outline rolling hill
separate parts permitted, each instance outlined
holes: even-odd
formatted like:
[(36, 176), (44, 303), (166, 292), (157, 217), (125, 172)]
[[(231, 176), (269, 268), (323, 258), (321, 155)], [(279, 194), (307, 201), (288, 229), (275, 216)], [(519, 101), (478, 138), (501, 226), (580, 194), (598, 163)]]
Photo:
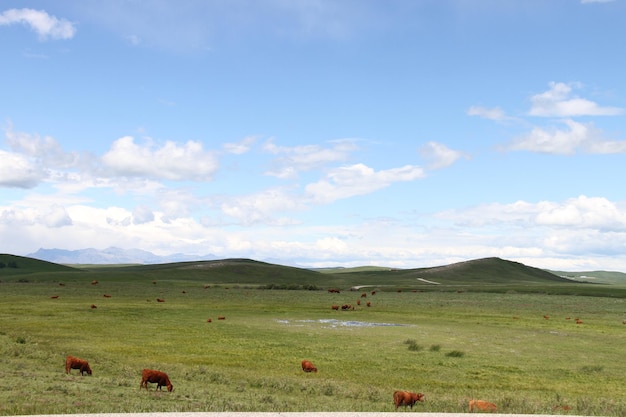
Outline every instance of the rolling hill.
[(484, 258), (435, 267), (410, 269), (394, 269), (377, 267), (345, 268), (314, 270), (285, 266), (246, 259), (229, 259), (141, 265), (83, 265), (74, 268), (35, 259), (4, 254), (0, 256), (0, 262), (17, 266), (0, 268), (0, 280), (26, 279), (27, 274), (30, 281), (92, 280), (180, 282), (189, 284), (243, 286), (250, 288), (322, 290), (332, 288), (344, 290), (359, 290), (363, 288), (376, 288), (382, 291), (436, 291), (541, 292), (546, 293), (626, 297), (626, 283), (613, 282), (591, 283), (553, 273), (545, 270), (498, 258)]

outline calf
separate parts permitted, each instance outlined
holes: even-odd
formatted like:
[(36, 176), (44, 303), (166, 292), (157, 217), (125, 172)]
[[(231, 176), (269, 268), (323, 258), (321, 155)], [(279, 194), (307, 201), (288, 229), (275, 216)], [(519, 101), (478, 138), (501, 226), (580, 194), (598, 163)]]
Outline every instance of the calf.
[(169, 393), (173, 390), (173, 386), (171, 383), (167, 374), (163, 372), (155, 370), (145, 369), (142, 372), (142, 379), (140, 384), (140, 388), (145, 387), (147, 391), (148, 389), (147, 383), (157, 383), (155, 390), (161, 390), (161, 386), (166, 386)]
[(303, 360), (301, 363), (303, 371), (306, 372), (317, 372), (317, 368), (315, 367), (313, 363), (307, 360)]
[(92, 371), (87, 361), (82, 359), (77, 358), (72, 356), (67, 356), (66, 359), (65, 368), (66, 374), (71, 374), (70, 369), (78, 369), (83, 377), (85, 371), (88, 375), (92, 375)]
[(490, 402), (485, 401), (481, 400), (470, 400), (469, 403), (469, 412), (473, 412), (474, 410), (490, 412), (495, 412), (498, 410), (497, 409), (496, 405)]
[(413, 406), (417, 402), (424, 402), (424, 394), (420, 393), (416, 393), (407, 391), (394, 391), (393, 396), (394, 404), (397, 412), (398, 406), (410, 406), (411, 410)]

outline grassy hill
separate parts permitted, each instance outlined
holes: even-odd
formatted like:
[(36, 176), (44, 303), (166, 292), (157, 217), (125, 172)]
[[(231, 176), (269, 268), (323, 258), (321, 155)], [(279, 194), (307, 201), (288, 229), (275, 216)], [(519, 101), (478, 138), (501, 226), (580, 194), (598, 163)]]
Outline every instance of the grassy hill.
[(600, 284), (606, 284), (626, 286), (626, 273), (611, 271), (593, 271), (573, 272), (553, 271), (549, 271), (556, 275), (580, 282)]
[(177, 282), (181, 284), (241, 286), (252, 288), (324, 290), (330, 288), (345, 290), (376, 289), (382, 291), (468, 291), (545, 293), (626, 297), (626, 281), (610, 280), (600, 273), (594, 273), (593, 276), (604, 276), (603, 280), (585, 281), (576, 276), (571, 277), (499, 258), (485, 258), (429, 268), (395, 269), (376, 267), (344, 268), (313, 270), (278, 265), (247, 259), (235, 259), (143, 265), (107, 265), (71, 267), (14, 255), (0, 255), (0, 261), (7, 265), (16, 264), (16, 268), (7, 267), (0, 269), (0, 280), (18, 279), (39, 280), (64, 281), (105, 280), (120, 282), (128, 281), (137, 282)]
[(74, 268), (50, 262), (34, 259), (34, 258), (18, 256), (9, 254), (0, 254), (0, 265), (4, 265), (4, 267), (0, 268), (0, 277), (15, 275), (21, 275), (43, 273), (51, 273), (76, 271), (76, 269)]

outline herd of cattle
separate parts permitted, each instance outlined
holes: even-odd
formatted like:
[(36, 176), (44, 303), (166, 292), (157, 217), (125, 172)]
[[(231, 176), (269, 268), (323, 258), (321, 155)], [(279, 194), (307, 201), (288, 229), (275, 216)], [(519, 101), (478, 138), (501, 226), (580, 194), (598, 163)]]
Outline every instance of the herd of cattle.
[[(142, 376), (139, 389), (144, 388), (148, 391), (148, 383), (157, 384), (155, 391), (165, 386), (169, 392), (173, 392), (173, 386), (167, 374), (161, 371), (148, 369), (142, 369)], [(400, 406), (412, 408), (415, 403), (424, 401), (424, 394), (407, 391), (396, 390), (393, 394), (393, 402), (397, 411)], [(85, 373), (92, 376), (92, 371), (87, 360), (82, 359), (72, 356), (66, 356), (65, 369), (66, 374), (71, 374), (71, 369), (77, 369), (83, 377)], [(469, 411), (483, 411), (494, 412), (498, 409), (495, 404), (481, 400), (469, 400)], [(307, 373), (318, 373), (317, 367), (309, 360), (302, 360), (301, 365), (303, 371)]]
[[(167, 374), (158, 370), (142, 369), (142, 376), (139, 389), (144, 388), (148, 391), (148, 383), (157, 384), (155, 391), (160, 389), (165, 386), (169, 392), (173, 391), (173, 386)], [(415, 403), (424, 401), (424, 394), (407, 391), (396, 390), (393, 394), (393, 402), (397, 411), (400, 406), (412, 408)], [(66, 356), (65, 373), (70, 374), (72, 369), (78, 369), (81, 375), (92, 375), (92, 371), (89, 365), (88, 361), (72, 356)], [(469, 412), (479, 411), (484, 412), (497, 412), (497, 407), (494, 403), (482, 400), (473, 399), (469, 401)], [(306, 373), (318, 373), (317, 367), (310, 360), (303, 360), (301, 363), (302, 370)], [(332, 310), (354, 310), (353, 304), (343, 304), (341, 305), (331, 305)], [(329, 289), (328, 293), (340, 293), (340, 290), (334, 289)], [(567, 406), (558, 406), (567, 412), (571, 408)], [(583, 324), (582, 320), (575, 318), (576, 324)], [(361, 293), (361, 298), (367, 298), (367, 293)], [(219, 316), (217, 320), (224, 320), (225, 316)], [(371, 302), (367, 301), (366, 306), (371, 308)], [(356, 303), (360, 306), (362, 301), (359, 298)], [(99, 281), (93, 281), (91, 285), (97, 285)], [(158, 298), (157, 302), (164, 302), (164, 299)], [(377, 291), (372, 291), (370, 295), (375, 295)], [(104, 297), (109, 298), (111, 295), (105, 294)], [(544, 319), (548, 320), (550, 317), (546, 315)], [(58, 298), (57, 294), (50, 298)], [(91, 308), (97, 308), (92, 303)], [(206, 322), (211, 322), (210, 317)], [(626, 320), (622, 323), (626, 325)]]

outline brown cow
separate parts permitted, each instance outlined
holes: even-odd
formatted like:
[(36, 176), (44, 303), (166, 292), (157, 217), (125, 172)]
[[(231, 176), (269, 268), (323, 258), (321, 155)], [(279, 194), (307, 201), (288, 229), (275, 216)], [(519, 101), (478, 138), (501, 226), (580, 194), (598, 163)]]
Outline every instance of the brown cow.
[(93, 285), (97, 285), (99, 282), (96, 280), (94, 280), (90, 283)]
[(91, 304), (90, 308), (92, 309), (96, 309), (98, 307), (94, 304)]
[(170, 381), (168, 375), (165, 373), (160, 371), (147, 369), (142, 369), (142, 379), (140, 384), (140, 388), (145, 387), (147, 391), (148, 389), (147, 383), (157, 383), (155, 390), (161, 390), (161, 386), (166, 386), (169, 393), (173, 390), (173, 386)]
[(316, 372), (318, 371), (316, 367), (315, 367), (313, 363), (307, 360), (303, 360), (301, 363), (303, 371), (306, 372)]
[(366, 298), (367, 296), (367, 292), (366, 294), (365, 292), (361, 294), (361, 298)]
[(227, 318), (224, 316), (218, 316), (217, 319), (220, 320), (224, 320)]
[(424, 402), (424, 394), (398, 390), (393, 393), (393, 397), (394, 403), (396, 410), (397, 410), (399, 406), (410, 406), (411, 409), (416, 402)]
[(67, 356), (66, 359), (65, 368), (66, 374), (71, 374), (70, 369), (79, 369), (82, 376), (84, 376), (85, 371), (88, 375), (92, 375), (92, 371), (87, 361), (82, 359), (77, 358), (72, 356)]
[(57, 299), (60, 297), (58, 295), (54, 295), (49, 297), (52, 299)]
[(469, 412), (473, 412), (475, 410), (492, 412), (496, 412), (497, 408), (495, 404), (482, 400), (470, 400), (469, 403)]
[(332, 305), (331, 308), (333, 310), (339, 310), (339, 306), (337, 305)]
[(103, 294), (103, 297), (108, 298), (110, 298), (113, 297), (109, 294)]
[(160, 298), (157, 298), (156, 301), (161, 303), (165, 302), (165, 300)]

